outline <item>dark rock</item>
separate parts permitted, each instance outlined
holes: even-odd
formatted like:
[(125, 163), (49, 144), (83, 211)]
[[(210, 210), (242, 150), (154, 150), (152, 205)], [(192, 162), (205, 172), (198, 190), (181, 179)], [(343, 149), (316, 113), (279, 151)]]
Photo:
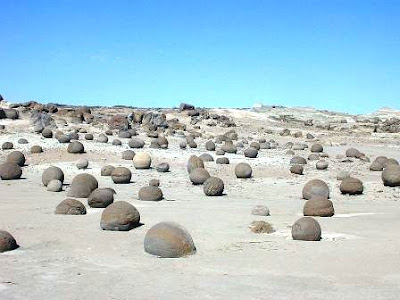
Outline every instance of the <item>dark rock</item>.
[(85, 206), (79, 201), (74, 199), (69, 198), (64, 200), (57, 206), (55, 210), (55, 214), (72, 215), (82, 215), (86, 214), (86, 210)]

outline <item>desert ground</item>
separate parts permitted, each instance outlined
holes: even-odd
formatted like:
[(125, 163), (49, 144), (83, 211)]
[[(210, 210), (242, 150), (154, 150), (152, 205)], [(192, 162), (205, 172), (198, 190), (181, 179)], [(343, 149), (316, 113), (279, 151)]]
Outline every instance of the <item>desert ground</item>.
[[(0, 180), (1, 204), (0, 229), (10, 232), (20, 247), (0, 254), (0, 299), (253, 299), (400, 299), (400, 187), (384, 186), (380, 172), (368, 169), (376, 157), (385, 156), (400, 161), (400, 129), (395, 121), (400, 112), (384, 109), (369, 115), (354, 115), (317, 110), (310, 108), (260, 107), (248, 109), (195, 109), (199, 114), (190, 113), (193, 109), (140, 109), (125, 107), (93, 107), (77, 120), (77, 107), (59, 107), (48, 112), (43, 105), (32, 103), (16, 105), (3, 101), (1, 105), (4, 109), (11, 107), (19, 112), (18, 119), (1, 119), (0, 144), (11, 141), (13, 149), (0, 151), (0, 160), (4, 162), (11, 151), (20, 151), (27, 157), (20, 180)], [(86, 215), (55, 215), (55, 207), (66, 198), (73, 178), (80, 173), (91, 173), (98, 181), (98, 187), (115, 189), (114, 201), (127, 201), (139, 210), (141, 226), (128, 231), (101, 230), (100, 224), (103, 208), (91, 208), (86, 198), (78, 198), (87, 209)], [(321, 241), (293, 240), (290, 226), (303, 216), (302, 188), (311, 179), (321, 179), (328, 184), (335, 215), (328, 217), (313, 217), (321, 226)], [(163, 258), (147, 253), (144, 249), (145, 235), (152, 226), (163, 221), (173, 221), (185, 227), (190, 234), (196, 247), (196, 253), (178, 258)], [(169, 126), (161, 126), (132, 121), (127, 123), (145, 143), (144, 148), (131, 150), (151, 154), (151, 169), (136, 169), (131, 160), (122, 160), (122, 152), (129, 149), (129, 138), (117, 137), (132, 111), (152, 112)], [(193, 185), (189, 179), (187, 164), (189, 157), (210, 153), (215, 160), (203, 163), (210, 174), (224, 181), (224, 195), (212, 197), (204, 194), (202, 185)], [(76, 131), (86, 153), (76, 154), (67, 152), (68, 143), (60, 143), (55, 137), (45, 138), (36, 128), (34, 113), (50, 116), (50, 129), (67, 134)], [(63, 191), (50, 193), (42, 183), (42, 172), (50, 166), (60, 167), (65, 175)], [(353, 195), (341, 194), (337, 173), (344, 170), (363, 182), (363, 194)], [(101, 168), (106, 165), (123, 166), (132, 172), (131, 184), (115, 184), (109, 176), (100, 176)], [(138, 198), (139, 189), (148, 185), (151, 179), (159, 179), (164, 198), (160, 201), (143, 201)], [(230, 136), (238, 152), (219, 155), (204, 148), (208, 140), (215, 141), (217, 150), (225, 144), (221, 136)], [(311, 146), (318, 143), (323, 146), (323, 159), (329, 164), (327, 169), (317, 170), (315, 160), (308, 160)], [(290, 161), (294, 154), (308, 159), (302, 175), (290, 173)], [(256, 158), (244, 157), (244, 149), (264, 138), (271, 149), (260, 149)], [(253, 171), (252, 178), (240, 179), (235, 176), (235, 166), (242, 161), (248, 163)], [(256, 220), (269, 222), (275, 230), (271, 233), (253, 233), (249, 225)], [(156, 135), (168, 138), (167, 149), (149, 147)], [(270, 216), (251, 215), (255, 205), (264, 205), (270, 209)], [(198, 147), (181, 149), (179, 144), (190, 135)], [(361, 158), (345, 157), (346, 150), (353, 147), (365, 154)], [(83, 157), (89, 161), (88, 169), (78, 169), (74, 163)], [(156, 165), (163, 162), (170, 164), (170, 172), (157, 172)], [(98, 142), (97, 136), (111, 129), (107, 144)], [(43, 153), (30, 153), (32, 145), (42, 145)], [(230, 164), (216, 164), (215, 159), (224, 156), (229, 159)], [(297, 144), (308, 145), (304, 150), (287, 151)], [(93, 133), (94, 140), (85, 140), (84, 133)], [(123, 145), (112, 145), (113, 139), (119, 139)], [(28, 139), (28, 144), (19, 144), (21, 138)]]

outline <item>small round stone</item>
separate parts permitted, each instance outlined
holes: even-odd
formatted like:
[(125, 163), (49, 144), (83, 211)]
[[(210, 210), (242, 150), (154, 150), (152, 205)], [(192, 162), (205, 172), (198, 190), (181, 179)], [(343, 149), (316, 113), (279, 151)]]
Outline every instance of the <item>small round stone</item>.
[(210, 177), (204, 182), (203, 186), (203, 190), (206, 196), (220, 196), (223, 194), (224, 188), (224, 184), (222, 180), (220, 178), (216, 177)]
[(98, 142), (101, 143), (108, 143), (108, 139), (107, 135), (103, 134), (100, 134), (97, 139)]
[(348, 178), (343, 179), (339, 187), (342, 194), (351, 194), (349, 195), (362, 194), (363, 192), (363, 184), (359, 179), (351, 177), (346, 177)]
[(149, 185), (151, 186), (155, 186), (158, 187), (160, 184), (160, 180), (158, 179), (152, 179), (149, 181)]
[(307, 164), (307, 163), (306, 159), (300, 156), (295, 156), (290, 160), (290, 164), (293, 165), (303, 165)]
[(160, 188), (156, 186), (149, 186), (151, 185), (143, 187), (139, 190), (138, 197), (139, 199), (143, 201), (159, 201), (163, 199), (163, 194)]
[(151, 157), (148, 153), (144, 152), (138, 152), (133, 159), (133, 164), (136, 169), (149, 169), (151, 165)]
[(257, 149), (253, 147), (251, 147), (247, 148), (244, 152), (244, 156), (248, 158), (256, 158), (258, 155), (258, 149)]
[(13, 143), (9, 142), (4, 142), (2, 145), (2, 150), (8, 150), (13, 149), (14, 146)]
[(237, 178), (250, 178), (252, 175), (252, 169), (250, 165), (246, 163), (240, 163), (236, 165), (235, 170), (235, 174)]
[(322, 145), (317, 143), (318, 144), (313, 144), (311, 147), (310, 151), (316, 153), (317, 153), (323, 152), (323, 147)]
[(203, 160), (196, 156), (197, 155), (192, 155), (189, 159), (187, 165), (187, 170), (189, 174), (190, 174), (193, 169), (198, 168), (204, 168), (204, 164)]
[(53, 133), (51, 129), (49, 128), (44, 128), (42, 132), (42, 136), (45, 138), (51, 138), (53, 137)]
[(86, 173), (82, 173), (77, 175), (73, 178), (71, 185), (70, 183), (70, 189), (67, 195), (70, 197), (81, 198), (86, 198), (89, 196), (91, 192), (97, 188), (98, 188), (98, 182), (95, 177), (90, 174)]
[(68, 153), (78, 154), (76, 153), (84, 153), (84, 147), (82, 143), (78, 141), (74, 141), (70, 143), (69, 144), (67, 149)]
[(86, 214), (86, 210), (85, 206), (79, 201), (74, 199), (69, 198), (64, 200), (57, 206), (55, 210), (55, 214), (72, 215), (82, 215)]
[(190, 173), (189, 178), (191, 182), (195, 185), (200, 185), (204, 183), (210, 176), (209, 172), (206, 169), (202, 168), (194, 168)]
[(200, 155), (199, 158), (203, 160), (203, 162), (213, 162), (214, 160), (214, 159), (211, 155), (207, 153), (204, 153)]
[(115, 192), (113, 189), (109, 188), (97, 188), (89, 195), (88, 200), (88, 205), (93, 208), (105, 208), (111, 204), (114, 200), (114, 196)]
[(316, 169), (319, 170), (326, 170), (328, 167), (328, 162), (327, 162), (324, 160), (319, 160), (316, 164)]
[(111, 176), (112, 172), (112, 171), (116, 168), (110, 165), (105, 165), (107, 166), (103, 166), (101, 169), (101, 176)]
[(342, 170), (338, 172), (336, 178), (337, 176), (337, 180), (342, 180), (348, 177), (350, 177), (350, 173), (348, 171)]
[(178, 224), (173, 222), (162, 222), (157, 224), (150, 228), (145, 237), (144, 242), (144, 248), (147, 253), (164, 258), (176, 258), (185, 256), (193, 254), (197, 251), (192, 238), (189, 233), (185, 228)]
[(319, 241), (321, 238), (321, 228), (318, 222), (314, 219), (310, 217), (303, 217), (296, 221), (293, 225), (291, 231), (293, 240), (314, 241)]
[(303, 171), (304, 169), (303, 165), (292, 165), (290, 168), (290, 172), (294, 174), (301, 175), (303, 175)]
[(86, 133), (84, 137), (85, 139), (86, 140), (93, 140), (94, 138), (93, 134), (87, 133), (87, 135)]
[(164, 162), (165, 163), (160, 163), (156, 165), (156, 169), (157, 171), (162, 173), (167, 172), (169, 172), (170, 167), (168, 163)]
[(332, 201), (329, 200), (325, 198), (316, 196), (318, 197), (314, 197), (306, 202), (303, 208), (303, 212), (304, 216), (313, 216), (326, 217), (330, 217), (334, 215), (334, 209)]
[(27, 139), (23, 138), (21, 138), (18, 140), (18, 144), (28, 144), (29, 143)]
[(112, 141), (112, 145), (118, 146), (122, 145), (122, 143), (119, 139), (115, 139)]
[(86, 159), (80, 159), (78, 160), (77, 160), (75, 164), (78, 169), (86, 169), (88, 167), (89, 163), (90, 162)]
[(323, 197), (328, 199), (329, 197), (329, 188), (327, 184), (323, 181), (319, 179), (313, 179), (306, 183), (306, 184), (303, 188), (302, 195), (303, 193), (303, 198), (308, 200), (310, 199), (314, 196), (318, 196)]
[(125, 160), (133, 160), (134, 156), (135, 156), (135, 152), (132, 150), (126, 150), (122, 152), (122, 159)]
[(115, 168), (114, 168), (111, 174), (112, 179), (114, 183), (119, 184), (125, 184), (130, 183), (130, 182), (132, 175), (131, 171), (128, 168), (124, 167), (117, 167)]
[(60, 192), (62, 189), (63, 184), (60, 180), (54, 179), (47, 184), (47, 191), (54, 192)]
[(254, 207), (251, 212), (252, 215), (267, 216), (271, 215), (270, 214), (269, 208), (264, 205), (258, 205)]
[(396, 165), (391, 165), (384, 169), (381, 175), (382, 180), (385, 186), (393, 187), (400, 186), (400, 166)]
[(107, 206), (104, 210), (101, 217), (100, 226), (103, 230), (118, 231), (128, 231), (140, 225), (140, 215), (137, 209), (132, 205), (124, 201), (117, 201)]
[(207, 151), (215, 151), (216, 147), (214, 142), (210, 140), (205, 143), (205, 147)]
[(35, 145), (31, 147), (30, 152), (33, 154), (41, 153), (43, 152), (43, 148), (42, 147), (38, 145)]
[(9, 232), (2, 230), (0, 230), (0, 253), (14, 250), (18, 248), (19, 246), (14, 238)]
[(319, 160), (320, 158), (320, 157), (319, 153), (311, 153), (310, 155), (309, 153), (308, 160), (312, 161)]
[(216, 159), (216, 164), (228, 164), (230, 163), (228, 158), (226, 157), (220, 157)]
[(346, 150), (346, 156), (349, 157), (355, 157), (359, 156), (359, 152), (360, 154), (359, 150), (358, 150), (355, 148), (350, 148)]
[(138, 138), (133, 138), (129, 140), (128, 144), (130, 148), (135, 148), (135, 149), (139, 148), (143, 148), (145, 144), (146, 143), (142, 140)]

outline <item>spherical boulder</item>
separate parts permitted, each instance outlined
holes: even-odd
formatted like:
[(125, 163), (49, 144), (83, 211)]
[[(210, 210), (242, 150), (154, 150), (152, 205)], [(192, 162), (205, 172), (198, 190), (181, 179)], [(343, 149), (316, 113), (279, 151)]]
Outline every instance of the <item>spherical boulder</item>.
[(203, 159), (203, 162), (213, 162), (214, 160), (214, 159), (211, 155), (207, 153), (204, 153), (199, 156), (199, 157), (202, 161)]
[(122, 143), (119, 139), (115, 139), (112, 141), (112, 145), (119, 146), (123, 145), (122, 144)]
[(67, 196), (71, 197), (80, 198), (86, 198), (89, 196), (91, 192), (97, 188), (98, 188), (98, 183), (95, 177), (87, 173), (83, 173), (75, 176), (71, 183), (69, 192), (68, 192)]
[(258, 205), (254, 207), (251, 212), (252, 215), (267, 216), (271, 215), (270, 214), (270, 210), (264, 205)]
[(244, 156), (248, 158), (256, 158), (258, 155), (258, 149), (257, 149), (253, 147), (251, 147), (247, 148), (244, 152)]
[(79, 153), (84, 153), (84, 147), (82, 143), (78, 141), (71, 141), (73, 142), (69, 143), (67, 150), (68, 153), (78, 154)]
[(293, 165), (303, 165), (307, 164), (307, 160), (304, 158), (300, 156), (295, 156), (290, 160), (290, 164)]
[(228, 164), (230, 163), (228, 158), (226, 157), (220, 157), (216, 159), (216, 164)]
[(396, 159), (392, 158), (388, 158), (383, 164), (383, 167), (386, 168), (392, 165), (399, 165), (399, 163)]
[(80, 201), (73, 199), (68, 198), (59, 203), (55, 210), (55, 214), (72, 215), (82, 215), (86, 214), (86, 209), (85, 207)]
[(14, 146), (12, 142), (4, 142), (2, 145), (2, 150), (8, 150), (13, 149)]
[(133, 160), (134, 156), (135, 156), (135, 152), (132, 150), (126, 150), (122, 152), (122, 159), (125, 160)]
[(133, 164), (136, 169), (149, 169), (151, 165), (151, 157), (148, 153), (144, 152), (138, 152), (133, 159)]
[(156, 165), (156, 169), (157, 171), (162, 173), (167, 172), (169, 172), (170, 167), (168, 163), (164, 162), (162, 163), (160, 163)]
[(181, 141), (179, 144), (180, 149), (186, 149), (187, 147), (187, 142), (185, 141)]
[(292, 165), (290, 168), (290, 172), (294, 174), (301, 175), (303, 175), (304, 168), (303, 165)]
[(88, 205), (93, 208), (105, 208), (111, 204), (114, 200), (114, 196), (115, 192), (113, 189), (109, 188), (97, 188), (89, 195), (88, 200)]
[(131, 148), (143, 148), (145, 144), (146, 143), (142, 140), (137, 138), (133, 138), (129, 140), (128, 145)]
[(250, 165), (246, 163), (240, 163), (236, 165), (235, 170), (235, 174), (237, 178), (250, 178), (252, 175), (252, 169)]
[(30, 152), (33, 154), (41, 153), (43, 152), (43, 148), (42, 147), (38, 145), (35, 145), (31, 147)]
[(187, 170), (189, 174), (190, 174), (193, 169), (198, 168), (204, 168), (204, 164), (203, 160), (196, 156), (197, 155), (192, 155), (189, 159), (187, 165)]
[(0, 230), (0, 253), (17, 249), (19, 246), (14, 238), (9, 232), (2, 230)]
[(49, 128), (44, 128), (42, 132), (42, 136), (45, 138), (51, 138), (53, 137), (53, 133), (51, 129)]
[(202, 168), (194, 168), (190, 173), (189, 178), (191, 182), (195, 185), (200, 185), (204, 183), (210, 176), (209, 172), (206, 169)]
[(358, 156), (359, 156), (360, 153), (358, 149), (354, 148), (350, 148), (346, 150), (346, 153), (345, 153), (347, 157), (354, 157), (354, 158)]
[(112, 172), (112, 171), (116, 168), (110, 165), (105, 165), (107, 166), (103, 166), (101, 169), (101, 176), (111, 176)]
[(7, 163), (0, 164), (0, 178), (3, 180), (12, 180), (21, 178), (22, 173), (22, 169), (17, 164), (11, 163), (5, 162)]
[(311, 147), (310, 151), (316, 153), (317, 153), (323, 152), (323, 147), (322, 145), (317, 143), (318, 144), (313, 144)]
[(87, 140), (93, 140), (94, 138), (93, 134), (89, 133), (86, 133), (84, 137), (86, 141)]
[(309, 154), (307, 159), (311, 161), (319, 160), (320, 158), (320, 157), (319, 153), (311, 153)]
[(51, 166), (49, 167), (43, 171), (42, 176), (42, 182), (44, 186), (47, 186), (50, 181), (53, 180), (58, 180), (62, 182), (63, 184), (64, 178), (64, 174), (62, 170), (58, 167), (54, 166)]
[(69, 143), (71, 140), (70, 136), (63, 134), (56, 136), (56, 140), (57, 139), (59, 143)]
[(339, 188), (342, 194), (351, 194), (349, 195), (362, 194), (363, 192), (363, 184), (359, 179), (351, 177), (346, 177), (348, 178), (343, 179), (341, 183)]
[(101, 217), (100, 226), (103, 230), (118, 231), (128, 231), (140, 225), (140, 215), (137, 209), (132, 205), (124, 201), (117, 201), (107, 206), (104, 210)]
[(47, 185), (47, 191), (54, 192), (60, 192), (62, 189), (63, 184), (60, 180), (54, 179), (52, 180), (50, 180)]
[(380, 162), (375, 160), (375, 161), (372, 162), (369, 168), (370, 171), (382, 171), (384, 168), (383, 163)]
[(324, 170), (328, 168), (328, 162), (324, 160), (320, 160), (318, 161), (317, 161), (316, 165), (316, 169), (319, 170)]
[(381, 175), (382, 180), (384, 185), (386, 186), (393, 187), (400, 186), (400, 166), (396, 165), (392, 165), (387, 167), (383, 170), (383, 171)]
[(291, 231), (293, 240), (314, 241), (319, 241), (321, 238), (321, 228), (318, 222), (314, 219), (310, 217), (303, 217), (296, 221), (293, 225)]
[(332, 201), (329, 200), (323, 197), (320, 197), (316, 196), (307, 201), (306, 202), (303, 208), (303, 212), (304, 216), (313, 216), (326, 217), (330, 217), (334, 215), (334, 209)]
[(156, 186), (152, 186), (150, 185), (141, 188), (138, 193), (138, 196), (139, 200), (146, 201), (159, 201), (163, 199), (163, 194), (160, 188)]
[(166, 258), (177, 258), (193, 254), (196, 252), (196, 248), (192, 239), (188, 231), (182, 226), (176, 223), (172, 222), (162, 222), (157, 224), (150, 228), (146, 234), (144, 241), (144, 250), (148, 253), (159, 257)]
[(328, 199), (329, 197), (329, 188), (327, 184), (323, 181), (319, 179), (315, 179), (308, 181), (303, 188), (302, 192), (303, 198), (308, 200), (312, 198), (314, 196), (318, 196), (323, 197)]
[(89, 163), (90, 162), (86, 159), (80, 159), (78, 160), (77, 160), (75, 164), (78, 169), (86, 169), (88, 167)]
[(205, 143), (205, 147), (207, 151), (215, 151), (216, 147), (214, 142), (210, 140)]
[(19, 151), (12, 151), (12, 152), (8, 154), (6, 158), (6, 162), (9, 163), (15, 164), (21, 167), (24, 166), (25, 162), (25, 157), (23, 153)]
[(28, 144), (29, 143), (27, 139), (23, 138), (21, 138), (18, 140), (18, 144)]
[(125, 184), (130, 183), (130, 182), (132, 175), (131, 171), (127, 168), (125, 167), (117, 167), (113, 169), (111, 173), (111, 177), (114, 183), (119, 184)]
[(101, 143), (108, 143), (108, 139), (107, 135), (103, 134), (100, 134), (97, 139), (98, 142)]
[(222, 180), (220, 178), (216, 177), (209, 177), (203, 184), (203, 190), (206, 196), (222, 196), (224, 189), (224, 184)]

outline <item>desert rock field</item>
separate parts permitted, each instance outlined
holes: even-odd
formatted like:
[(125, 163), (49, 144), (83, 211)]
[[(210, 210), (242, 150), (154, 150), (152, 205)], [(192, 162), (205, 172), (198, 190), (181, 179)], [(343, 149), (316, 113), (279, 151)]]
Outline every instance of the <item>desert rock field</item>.
[(0, 299), (235, 299), (400, 299), (400, 112), (385, 108), (368, 115), (356, 115), (305, 108), (259, 105), (247, 109), (199, 108), (182, 102), (178, 108), (95, 107), (42, 104), (36, 102), (14, 103), (2, 100), (0, 104), (0, 182)]

